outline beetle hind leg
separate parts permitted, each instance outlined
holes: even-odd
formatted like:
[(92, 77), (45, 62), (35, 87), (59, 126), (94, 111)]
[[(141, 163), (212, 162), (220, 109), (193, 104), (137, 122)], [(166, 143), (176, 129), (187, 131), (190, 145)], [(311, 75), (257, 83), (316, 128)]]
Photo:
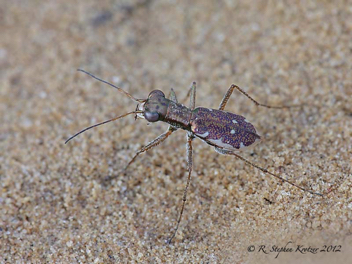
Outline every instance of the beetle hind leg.
[(235, 89), (236, 89), (241, 93), (251, 100), (252, 102), (258, 106), (262, 106), (262, 107), (279, 109), (296, 107), (300, 107), (303, 105), (297, 105), (279, 106), (275, 106), (264, 104), (258, 102), (254, 99), (238, 86), (233, 84), (232, 84), (226, 93), (219, 106), (219, 110), (224, 110), (226, 105), (234, 90)]
[(264, 168), (260, 167), (260, 166), (253, 163), (244, 158), (233, 151), (231, 151), (215, 147), (215, 149), (218, 153), (226, 155), (232, 155), (243, 161), (249, 165), (258, 169), (266, 174), (268, 174), (276, 178), (293, 186), (303, 191), (308, 192), (314, 195), (323, 196), (323, 194), (317, 192), (311, 191), (313, 190), (306, 189), (290, 181), (285, 179), (278, 175), (271, 172)]

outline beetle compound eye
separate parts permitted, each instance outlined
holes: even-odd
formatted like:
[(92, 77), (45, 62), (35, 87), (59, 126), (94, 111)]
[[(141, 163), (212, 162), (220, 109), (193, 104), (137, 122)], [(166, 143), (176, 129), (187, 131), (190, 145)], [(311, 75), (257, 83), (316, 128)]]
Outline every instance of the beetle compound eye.
[(159, 114), (156, 112), (146, 112), (145, 115), (144, 114), (146, 120), (150, 122), (155, 122), (159, 120)]
[(165, 95), (162, 91), (158, 90), (153, 90), (149, 95), (148, 97), (150, 98), (153, 97), (165, 97)]

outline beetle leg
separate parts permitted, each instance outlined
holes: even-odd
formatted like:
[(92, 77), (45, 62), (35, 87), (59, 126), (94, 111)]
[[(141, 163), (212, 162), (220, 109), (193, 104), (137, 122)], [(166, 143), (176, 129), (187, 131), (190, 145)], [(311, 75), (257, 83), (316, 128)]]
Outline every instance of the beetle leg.
[[(186, 95), (181, 102), (183, 103), (190, 97), (193, 92), (194, 92), (194, 97), (193, 95), (194, 101), (194, 105), (195, 103), (195, 97), (196, 83), (194, 82), (193, 81), (192, 85), (188, 91)], [(191, 108), (193, 111), (194, 107), (193, 106), (193, 109)], [(191, 100), (192, 102), (192, 97)]]
[(181, 221), (185, 206), (185, 205), (187, 198), (187, 193), (190, 183), (191, 179), (191, 175), (193, 167), (193, 154), (192, 141), (194, 138), (193, 134), (189, 132), (187, 134), (187, 162), (188, 176), (186, 186), (184, 190), (182, 202), (182, 205), (178, 220), (176, 226), (176, 227), (172, 235), (168, 240), (169, 245), (175, 236), (179, 227), (179, 225)]
[(236, 85), (232, 84), (225, 95), (221, 102), (219, 106), (219, 110), (224, 110), (225, 107), (229, 99), (232, 94), (234, 89), (236, 89), (248, 98), (258, 106), (260, 106), (268, 108), (274, 108), (279, 109), (295, 107), (300, 107), (303, 105), (298, 105), (280, 106), (274, 106), (263, 104), (262, 104), (258, 102), (250, 96), (244, 91), (239, 87)]
[(218, 153), (228, 155), (232, 155), (240, 159), (246, 163), (258, 169), (263, 172), (272, 176), (297, 188), (303, 191), (308, 192), (314, 195), (324, 196), (323, 195), (323, 194), (311, 191), (293, 183), (292, 182), (285, 179), (276, 174), (272, 173), (266, 169), (259, 166), (247, 160), (241, 156), (237, 154), (233, 151), (231, 151), (215, 147), (215, 149)]
[(165, 132), (150, 142), (145, 146), (140, 149), (131, 160), (124, 169), (125, 172), (129, 166), (134, 162), (138, 155), (151, 149), (158, 145), (168, 138), (173, 132), (177, 130), (178, 129), (172, 126), (169, 126), (169, 129)]
[(193, 82), (190, 90), (190, 107), (188, 107), (192, 110), (194, 110), (195, 106), (196, 96), (196, 82)]
[(178, 103), (178, 101), (174, 90), (173, 89), (172, 87), (170, 93), (169, 98), (170, 100), (176, 103)]

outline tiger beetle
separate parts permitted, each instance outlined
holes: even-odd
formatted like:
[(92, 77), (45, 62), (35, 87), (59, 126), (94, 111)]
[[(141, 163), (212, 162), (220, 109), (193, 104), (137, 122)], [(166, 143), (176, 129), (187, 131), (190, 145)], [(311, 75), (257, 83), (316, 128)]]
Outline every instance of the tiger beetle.
[(235, 88), (258, 106), (281, 109), (295, 106), (272, 106), (259, 103), (239, 87), (233, 84), (230, 87), (221, 102), (218, 109), (213, 109), (201, 107), (195, 107), (196, 93), (196, 82), (193, 83), (187, 95), (190, 96), (190, 104), (188, 108), (178, 102), (173, 88), (168, 99), (162, 91), (158, 90), (154, 90), (149, 94), (147, 99), (137, 99), (127, 92), (120, 88), (95, 76), (88, 72), (78, 69), (80, 71), (98, 80), (115, 88), (119, 91), (138, 103), (135, 111), (130, 112), (109, 120), (94, 125), (84, 129), (66, 140), (65, 144), (73, 138), (91, 128), (117, 120), (131, 114), (135, 114), (135, 119), (142, 118), (152, 123), (160, 121), (165, 122), (169, 124), (168, 130), (147, 144), (138, 151), (124, 169), (124, 171), (131, 165), (140, 154), (155, 147), (164, 141), (174, 132), (180, 128), (187, 131), (187, 152), (188, 176), (183, 195), (182, 204), (176, 226), (171, 236), (168, 240), (169, 244), (175, 236), (179, 227), (184, 210), (193, 167), (193, 155), (192, 142), (194, 138), (198, 138), (215, 148), (218, 153), (228, 155), (232, 155), (259, 170), (293, 186), (303, 191), (316, 195), (323, 196), (323, 194), (306, 189), (267, 170), (247, 160), (237, 153), (260, 142), (261, 138), (257, 133), (253, 125), (242, 116), (231, 113), (224, 110), (227, 103)]

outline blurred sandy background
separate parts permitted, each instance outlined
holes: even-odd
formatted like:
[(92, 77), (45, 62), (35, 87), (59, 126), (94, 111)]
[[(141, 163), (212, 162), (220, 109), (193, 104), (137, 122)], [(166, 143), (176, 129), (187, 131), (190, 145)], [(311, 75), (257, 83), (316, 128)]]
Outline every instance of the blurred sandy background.
[[(158, 1), (12, 1), (0, 0), (0, 258), (0, 263), (129, 263), (299, 263), (345, 263), (352, 258), (351, 138), (352, 118), (352, 1)], [(306, 105), (302, 109), (276, 110), (258, 108), (238, 92), (230, 100), (226, 110), (243, 115), (255, 125), (266, 140), (250, 152), (244, 153), (244, 157), (304, 187), (323, 192), (333, 191), (324, 198), (314, 197), (264, 174), (233, 157), (221, 156), (203, 142), (195, 140), (194, 172), (185, 212), (178, 234), (171, 245), (164, 244), (175, 226), (186, 181), (185, 133), (180, 130), (159, 147), (139, 157), (125, 176), (119, 173), (136, 151), (168, 128), (164, 123), (149, 125), (143, 120), (134, 121), (132, 116), (87, 132), (64, 146), (64, 140), (85, 127), (135, 109), (136, 104), (113, 89), (75, 70), (82, 68), (118, 85), (139, 98), (145, 98), (152, 89), (161, 89), (167, 94), (172, 86), (180, 99), (184, 98), (192, 81), (198, 81), (197, 105), (216, 108), (230, 85), (235, 82), (260, 102), (276, 105), (299, 103)], [(288, 242), (295, 250), (298, 244), (307, 247), (341, 246), (341, 252), (296, 253), (266, 254), (258, 251), (259, 245), (284, 247)], [(251, 245), (255, 246), (255, 252), (247, 252)], [(116, 180), (108, 181), (104, 179), (116, 176)]]

